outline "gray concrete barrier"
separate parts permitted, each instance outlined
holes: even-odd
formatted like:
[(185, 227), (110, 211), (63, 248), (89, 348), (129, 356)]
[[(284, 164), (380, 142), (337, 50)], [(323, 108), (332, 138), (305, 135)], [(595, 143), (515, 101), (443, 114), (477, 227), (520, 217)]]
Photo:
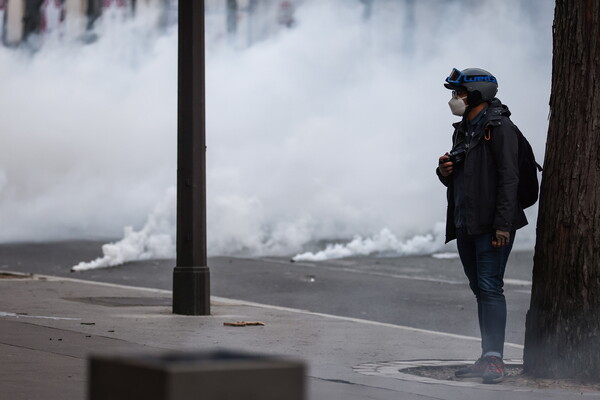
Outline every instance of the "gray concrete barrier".
[(303, 362), (271, 356), (256, 355), (226, 351), (187, 353), (176, 352), (161, 354), (109, 355), (94, 355), (89, 357), (88, 374), (88, 400), (131, 400), (135, 399), (152, 400), (239, 400), (303, 400), (305, 395), (305, 385), (304, 381), (305, 369)]

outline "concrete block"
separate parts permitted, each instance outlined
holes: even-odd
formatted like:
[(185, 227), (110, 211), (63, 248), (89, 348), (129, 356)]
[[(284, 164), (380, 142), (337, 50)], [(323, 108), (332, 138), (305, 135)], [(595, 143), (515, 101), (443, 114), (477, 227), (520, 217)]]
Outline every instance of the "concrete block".
[(224, 351), (212, 352), (118, 355), (113, 356), (99, 355), (89, 357), (88, 384), (88, 400), (129, 400), (133, 399), (156, 400), (231, 400), (235, 399), (254, 400), (303, 400), (305, 395), (305, 385), (304, 380), (305, 368), (303, 362), (271, 356), (256, 355)]

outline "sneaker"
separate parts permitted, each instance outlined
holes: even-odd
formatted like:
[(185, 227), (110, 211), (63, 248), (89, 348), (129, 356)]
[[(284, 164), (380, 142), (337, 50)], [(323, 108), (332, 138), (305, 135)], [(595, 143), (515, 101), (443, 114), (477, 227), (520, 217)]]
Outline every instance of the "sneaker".
[(486, 368), (486, 361), (482, 356), (474, 364), (466, 366), (454, 372), (457, 378), (465, 378), (482, 377)]
[(489, 384), (498, 383), (502, 381), (504, 376), (504, 364), (501, 358), (493, 356), (487, 356), (486, 359), (486, 366), (482, 376), (483, 376), (483, 383)]

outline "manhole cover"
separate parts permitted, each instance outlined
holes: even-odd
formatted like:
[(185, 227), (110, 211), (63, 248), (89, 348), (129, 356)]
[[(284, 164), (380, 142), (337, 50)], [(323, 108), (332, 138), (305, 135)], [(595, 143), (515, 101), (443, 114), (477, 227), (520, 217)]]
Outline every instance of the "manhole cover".
[(505, 378), (500, 384), (488, 385), (483, 384), (481, 378), (459, 379), (454, 376), (454, 372), (458, 369), (474, 362), (463, 360), (422, 360), (396, 361), (369, 363), (358, 365), (352, 368), (355, 372), (366, 375), (395, 378), (400, 380), (415, 381), (425, 383), (467, 387), (478, 387), (490, 390), (521, 391), (525, 390), (529, 391), (541, 389), (545, 390), (549, 389), (573, 391), (590, 396), (600, 396), (600, 384), (566, 379), (539, 379), (523, 375), (522, 360), (505, 359)]
[[(457, 365), (455, 361), (451, 365), (435, 365), (411, 367), (402, 369), (400, 372), (413, 375), (440, 380), (455, 381), (460, 381), (464, 382), (466, 378), (455, 378), (455, 372), (466, 364), (472, 364), (472, 362), (468, 362), (464, 364)], [(504, 381), (511, 381), (511, 378), (516, 376), (522, 374), (523, 370), (522, 364), (517, 364), (506, 362), (504, 371), (505, 375)], [(481, 378), (474, 378), (470, 381), (477, 382), (481, 382)]]
[[(361, 364), (352, 368), (356, 372), (365, 375), (389, 377), (402, 380), (415, 381), (427, 383), (443, 384), (455, 386), (466, 386), (470, 387), (482, 385), (481, 379), (456, 379), (454, 376), (454, 371), (466, 365), (472, 364), (474, 361), (458, 360), (412, 360), (408, 361), (394, 361)], [(512, 376), (516, 376), (522, 372), (522, 360), (505, 360), (507, 375)], [(502, 389), (497, 385), (484, 385), (488, 388)], [(506, 390), (506, 386), (501, 387)]]

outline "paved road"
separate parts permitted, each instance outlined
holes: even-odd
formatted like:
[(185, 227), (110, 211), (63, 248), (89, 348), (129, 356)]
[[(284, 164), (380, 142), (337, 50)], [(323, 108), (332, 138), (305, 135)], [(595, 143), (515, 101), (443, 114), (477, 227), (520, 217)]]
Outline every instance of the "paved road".
[[(213, 257), (209, 259), (212, 295), (313, 311), (471, 336), (478, 336), (474, 298), (467, 285), (458, 259), (443, 260), (423, 256), (390, 258), (358, 257), (320, 262), (303, 262), (291, 263), (288, 258), (277, 257), (255, 258)], [(72, 273), (69, 268), (81, 261), (89, 261), (100, 255), (101, 242), (87, 241), (71, 241), (48, 243), (0, 244), (0, 269), (70, 277), (137, 286), (170, 289), (174, 260), (153, 260), (129, 263), (119, 267)], [(529, 304), (532, 261), (532, 252), (513, 252), (507, 270), (507, 282), (505, 288), (508, 301), (509, 317), (507, 327), (507, 342), (523, 344), (525, 314)]]

